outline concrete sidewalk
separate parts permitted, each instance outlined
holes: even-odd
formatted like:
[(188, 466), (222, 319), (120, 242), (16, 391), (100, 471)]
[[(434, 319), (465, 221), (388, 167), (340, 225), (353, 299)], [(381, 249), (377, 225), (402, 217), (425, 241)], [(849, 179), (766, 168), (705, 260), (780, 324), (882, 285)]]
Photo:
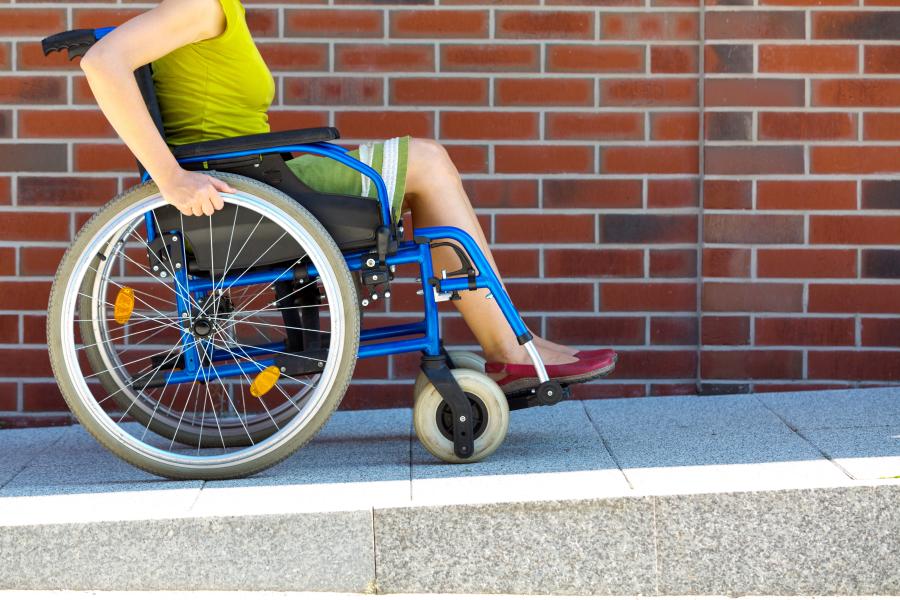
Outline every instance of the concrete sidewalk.
[(79, 427), (0, 431), (0, 589), (223, 589), (336, 591), (608, 594), (617, 595), (702, 594), (884, 594), (900, 592), (900, 389), (874, 389), (710, 397), (675, 397), (577, 402), (513, 412), (507, 441), (491, 459), (475, 465), (440, 465), (414, 439), (409, 409), (337, 413), (312, 443), (278, 466), (250, 479), (220, 482), (173, 482), (155, 478), (114, 458)]

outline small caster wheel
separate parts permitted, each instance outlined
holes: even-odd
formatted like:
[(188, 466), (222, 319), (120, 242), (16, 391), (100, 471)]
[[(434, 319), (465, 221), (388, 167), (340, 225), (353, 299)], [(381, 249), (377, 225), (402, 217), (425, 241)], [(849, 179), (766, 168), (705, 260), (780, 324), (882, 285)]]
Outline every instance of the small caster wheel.
[(474, 352), (461, 350), (452, 350), (447, 352), (450, 360), (453, 364), (454, 368), (461, 369), (468, 369), (484, 373), (485, 371), (486, 359), (480, 355)]
[(431, 382), (427, 382), (416, 396), (413, 413), (414, 426), (418, 439), (431, 454), (442, 461), (453, 463), (469, 463), (479, 461), (491, 455), (505, 439), (509, 423), (509, 409), (505, 395), (497, 384), (485, 374), (469, 369), (454, 369), (450, 371), (473, 407), (474, 452), (469, 458), (463, 459), (457, 457), (454, 452), (452, 411)]
[[(460, 350), (451, 350), (447, 352), (450, 360), (453, 364), (454, 368), (465, 368), (484, 373), (485, 369), (486, 359), (478, 354), (473, 352)], [(429, 381), (426, 375), (420, 371), (416, 379), (414, 386), (414, 398), (417, 398), (423, 386)]]

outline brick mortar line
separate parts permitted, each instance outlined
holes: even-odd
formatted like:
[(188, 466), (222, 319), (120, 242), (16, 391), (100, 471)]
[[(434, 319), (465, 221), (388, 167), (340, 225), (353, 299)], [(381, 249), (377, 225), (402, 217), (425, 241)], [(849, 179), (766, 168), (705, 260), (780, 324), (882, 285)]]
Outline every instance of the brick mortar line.
[(706, 0), (699, 0), (698, 37), (700, 48), (698, 52), (698, 108), (699, 112), (698, 125), (698, 193), (696, 255), (696, 292), (695, 296), (696, 310), (696, 322), (697, 336), (695, 362), (695, 389), (699, 393), (703, 384), (701, 343), (703, 338), (703, 305), (702, 301), (704, 284), (703, 261), (705, 236), (704, 232), (705, 214), (705, 194), (706, 166), (705, 162), (706, 134), (705, 120), (706, 114), (705, 82), (707, 77), (705, 56), (706, 36)]

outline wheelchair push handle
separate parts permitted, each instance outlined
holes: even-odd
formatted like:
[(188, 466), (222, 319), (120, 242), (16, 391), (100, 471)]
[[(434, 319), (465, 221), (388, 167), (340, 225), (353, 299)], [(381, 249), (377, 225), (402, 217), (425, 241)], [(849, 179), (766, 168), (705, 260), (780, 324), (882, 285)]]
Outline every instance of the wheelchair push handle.
[(91, 46), (115, 28), (109, 27), (110, 28), (90, 29), (80, 29), (61, 32), (48, 37), (42, 40), (42, 48), (45, 56), (57, 51), (67, 50), (69, 61), (77, 57), (83, 56)]

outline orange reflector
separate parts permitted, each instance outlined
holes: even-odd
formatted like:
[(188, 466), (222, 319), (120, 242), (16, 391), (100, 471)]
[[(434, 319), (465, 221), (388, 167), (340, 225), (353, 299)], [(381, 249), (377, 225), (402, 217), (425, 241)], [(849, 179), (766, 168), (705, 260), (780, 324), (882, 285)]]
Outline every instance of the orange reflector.
[(134, 309), (134, 292), (132, 288), (128, 287), (122, 287), (118, 293), (114, 305), (114, 319), (118, 324), (123, 325), (129, 321)]
[(269, 392), (275, 385), (280, 377), (281, 373), (279, 368), (275, 366), (270, 366), (258, 374), (251, 385), (250, 390), (250, 394), (254, 397), (258, 398)]

